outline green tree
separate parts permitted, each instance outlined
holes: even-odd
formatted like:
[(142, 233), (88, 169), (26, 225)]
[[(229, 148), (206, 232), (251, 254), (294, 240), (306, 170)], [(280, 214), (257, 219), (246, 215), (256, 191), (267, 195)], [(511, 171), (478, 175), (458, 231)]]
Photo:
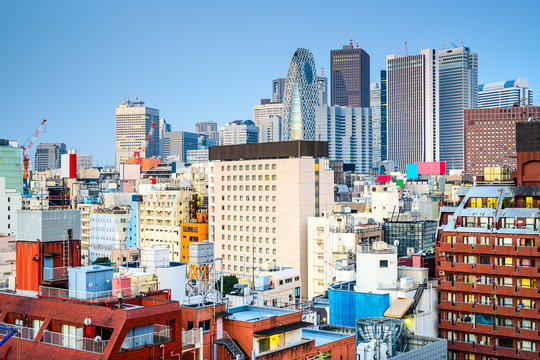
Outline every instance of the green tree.
[(99, 257), (91, 263), (94, 265), (95, 264), (104, 264), (108, 265), (112, 262), (111, 261), (108, 257)]
[[(238, 283), (238, 278), (234, 275), (228, 275), (223, 277), (223, 295), (226, 295), (230, 293), (234, 290), (234, 285)], [(216, 285), (217, 290), (220, 290), (221, 288), (220, 280), (219, 280)]]

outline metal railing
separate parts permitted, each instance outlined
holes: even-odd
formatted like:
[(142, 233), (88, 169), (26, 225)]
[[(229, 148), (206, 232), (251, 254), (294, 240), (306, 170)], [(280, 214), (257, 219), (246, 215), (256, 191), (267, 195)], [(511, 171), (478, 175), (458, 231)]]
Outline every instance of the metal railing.
[(103, 353), (109, 341), (102, 341), (98, 336), (94, 339), (54, 332), (45, 329), (43, 336), (42, 342), (51, 345), (59, 346), (78, 350), (101, 354)]
[(192, 328), (194, 329), (186, 330), (182, 330), (182, 343), (184, 347), (192, 345), (196, 347), (200, 344), (202, 343), (202, 328)]
[(68, 279), (68, 272), (67, 267), (44, 267), (43, 270), (43, 281), (51, 281), (55, 280)]
[(137, 293), (135, 286), (128, 288), (93, 292), (51, 287), (39, 286), (39, 296), (55, 298), (68, 299), (81, 300), (93, 302), (98, 302), (116, 300), (118, 292), (123, 292), (123, 299), (133, 296)]
[[(40, 329), (34, 329), (29, 327), (1, 322), (0, 326), (6, 327), (18, 330), (19, 333), (14, 335), (16, 337), (23, 339), (33, 341), (39, 330)], [(8, 335), (11, 331), (4, 329), (0, 329), (0, 336), (4, 336)]]
[(222, 330), (220, 331), (216, 331), (215, 336), (216, 336), (216, 340), (224, 340), (223, 345), (227, 347), (227, 348), (236, 360), (237, 359), (241, 360), (245, 359), (244, 352), (238, 347), (233, 339), (228, 335), (226, 331)]
[(150, 333), (138, 335), (130, 337), (126, 337), (122, 343), (121, 350), (125, 351), (149, 345), (163, 344), (172, 340), (171, 335), (171, 328), (165, 325), (154, 324), (154, 331)]

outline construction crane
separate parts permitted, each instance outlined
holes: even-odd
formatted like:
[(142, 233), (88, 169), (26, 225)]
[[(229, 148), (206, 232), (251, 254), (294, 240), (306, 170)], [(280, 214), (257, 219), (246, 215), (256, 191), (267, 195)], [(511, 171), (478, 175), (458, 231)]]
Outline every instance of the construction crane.
[(139, 165), (142, 165), (142, 161), (141, 156), (140, 157), (141, 152), (145, 152), (145, 153), (151, 138), (153, 134), (154, 128), (157, 122), (153, 121), (150, 128), (148, 135), (142, 148), (140, 148), (134, 152), (134, 158)]
[(512, 107), (520, 107), (520, 104), (525, 101), (530, 99), (527, 98), (523, 98), (513, 103)]
[(29, 157), (28, 152), (32, 147), (37, 137), (40, 133), (44, 127), (46, 122), (47, 122), (47, 119), (43, 119), (27, 146), (21, 146), (23, 153), (24, 178), (25, 187), (27, 182), (28, 177)]

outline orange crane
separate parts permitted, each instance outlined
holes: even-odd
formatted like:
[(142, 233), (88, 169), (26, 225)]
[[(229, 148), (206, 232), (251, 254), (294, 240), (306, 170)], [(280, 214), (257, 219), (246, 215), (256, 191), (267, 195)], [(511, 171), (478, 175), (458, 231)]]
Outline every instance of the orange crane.
[(146, 153), (146, 151), (147, 147), (151, 138), (153, 134), (154, 128), (157, 122), (153, 121), (149, 132), (144, 144), (144, 146), (135, 151), (133, 156), (134, 156), (135, 161), (140, 165), (142, 165), (142, 160), (140, 155), (142, 151)]
[(21, 146), (23, 153), (24, 180), (25, 186), (27, 181), (28, 176), (29, 158), (28, 152), (32, 147), (37, 137), (40, 133), (44, 127), (46, 122), (47, 122), (47, 119), (43, 119), (27, 146)]

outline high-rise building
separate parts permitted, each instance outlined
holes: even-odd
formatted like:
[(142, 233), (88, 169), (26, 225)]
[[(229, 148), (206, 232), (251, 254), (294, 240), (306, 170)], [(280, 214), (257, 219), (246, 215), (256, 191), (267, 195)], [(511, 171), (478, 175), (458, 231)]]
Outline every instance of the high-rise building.
[(478, 100), (477, 107), (480, 108), (505, 107), (520, 106), (533, 106), (533, 91), (529, 86), (529, 82), (523, 78), (519, 78), (514, 80), (502, 81), (479, 85), (478, 90)]
[(244, 144), (257, 143), (259, 136), (259, 128), (250, 120), (237, 120), (229, 123), (223, 127), (220, 128), (219, 133), (219, 145), (227, 145)]
[(359, 47), (354, 48), (352, 42), (352, 36), (350, 45), (345, 45), (341, 50), (332, 50), (330, 54), (331, 70), (331, 105), (368, 108), (370, 105), (370, 57), (368, 53)]
[(319, 105), (316, 69), (313, 56), (309, 50), (302, 48), (298, 48), (295, 52), (290, 63), (287, 77), (283, 110), (282, 129), (282, 141), (299, 140), (315, 140), (315, 107)]
[(76, 158), (77, 164), (77, 169), (81, 169), (82, 168), (87, 169), (91, 169), (93, 166), (93, 155), (91, 154), (77, 154)]
[(488, 167), (508, 165), (512, 169), (516, 169), (516, 122), (540, 119), (540, 107), (535, 106), (533, 107), (511, 107), (495, 108), (473, 109), (465, 109), (464, 116), (464, 130), (465, 172), (475, 176), (480, 176), (484, 174), (484, 168)]
[(396, 161), (399, 170), (404, 170), (407, 164), (418, 162), (425, 162), (438, 161), (439, 157), (439, 68), (438, 51), (431, 49), (422, 49), (419, 55), (404, 56), (392, 55), (387, 56), (387, 113), (388, 159)]
[(277, 142), (281, 141), (282, 121), (282, 117), (275, 115), (269, 115), (261, 120), (259, 128), (259, 143), (272, 142)]
[(67, 153), (66, 145), (63, 143), (42, 143), (37, 146), (36, 151), (34, 162), (34, 171), (45, 171), (51, 169), (59, 169), (61, 165), (61, 155)]
[(278, 143), (252, 144), (230, 147), (215, 147), (210, 149), (210, 178), (214, 180), (209, 183), (209, 237), (215, 244), (216, 255), (223, 258), (224, 271), (242, 278), (251, 279), (254, 270), (269, 264), (296, 267), (301, 273), (303, 298), (307, 295), (307, 220), (309, 216), (318, 216), (332, 207), (333, 201), (333, 171), (329, 169), (327, 162), (327, 144), (322, 142), (292, 141)]
[(17, 141), (11, 141), (0, 138), (0, 230), (0, 234), (13, 235), (16, 233), (17, 223), (17, 210), (21, 209), (22, 202), (21, 198), (23, 190), (23, 151), (19, 146)]
[(199, 135), (196, 133), (187, 132), (183, 131), (172, 131), (170, 132), (165, 132), (162, 140), (161, 138), (162, 146), (162, 156), (164, 160), (169, 157), (173, 157), (177, 159), (181, 162), (186, 162), (187, 150), (197, 150), (199, 147)]
[(540, 193), (535, 186), (502, 187), (498, 186), (468, 187), (458, 207), (441, 207), (436, 250), (436, 273), (440, 279), (439, 292), (439, 337), (448, 339), (448, 359), (538, 359), (538, 350), (540, 346), (538, 306), (540, 299), (538, 288), (540, 277), (538, 266), (540, 259), (538, 251), (540, 223), (538, 208), (540, 204)]
[(89, 224), (90, 228), (89, 232), (90, 236), (89, 247), (89, 259), (90, 263), (101, 257), (111, 258), (111, 251), (114, 249), (126, 249), (127, 225), (131, 216), (130, 209), (112, 208), (110, 209), (95, 209), (90, 215), (90, 219)]
[(317, 141), (327, 141), (329, 148), (329, 158), (332, 160), (340, 160), (348, 164), (355, 164), (355, 170), (360, 173), (368, 174), (372, 164), (372, 131), (371, 110), (368, 108), (357, 108), (334, 106), (321, 106), (316, 108), (316, 135)]
[(381, 162), (388, 160), (388, 152), (387, 119), (387, 70), (381, 70), (380, 76), (381, 80), (380, 86), (381, 90), (381, 123), (380, 127), (381, 145)]
[(320, 106), (323, 106), (328, 104), (328, 93), (327, 95), (328, 89), (328, 78), (323, 76), (318, 76), (317, 79), (318, 97)]
[(195, 125), (195, 132), (199, 133), (203, 133), (209, 135), (209, 138), (216, 141), (217, 144), (219, 141), (218, 136), (219, 136), (217, 124), (216, 122), (197, 122)]
[(381, 140), (382, 142), (381, 135), (381, 88), (379, 83), (371, 83), (370, 86), (370, 107), (372, 111), (372, 164), (374, 165), (381, 162)]
[(477, 100), (478, 76), (478, 54), (471, 52), (470, 48), (462, 46), (450, 49), (439, 50), (439, 143), (440, 161), (445, 161), (448, 169), (464, 169), (464, 129), (463, 114), (465, 108), (476, 108)]
[(284, 98), (285, 88), (286, 78), (277, 78), (272, 81), (272, 102), (275, 103), (283, 103)]
[(263, 104), (261, 99), (261, 105), (254, 105), (254, 114), (253, 121), (256, 126), (260, 127), (261, 120), (267, 117), (272, 115), (276, 116), (283, 117), (283, 103), (276, 103), (268, 102)]
[[(118, 169), (121, 163), (133, 158), (134, 151), (141, 151), (141, 158), (160, 157), (159, 118), (159, 110), (144, 106), (144, 102), (137, 99), (136, 101), (125, 100), (121, 105), (116, 106), (116, 129), (115, 138), (116, 168)], [(155, 124), (153, 134), (148, 144), (146, 151), (142, 152), (144, 146), (153, 122)]]

